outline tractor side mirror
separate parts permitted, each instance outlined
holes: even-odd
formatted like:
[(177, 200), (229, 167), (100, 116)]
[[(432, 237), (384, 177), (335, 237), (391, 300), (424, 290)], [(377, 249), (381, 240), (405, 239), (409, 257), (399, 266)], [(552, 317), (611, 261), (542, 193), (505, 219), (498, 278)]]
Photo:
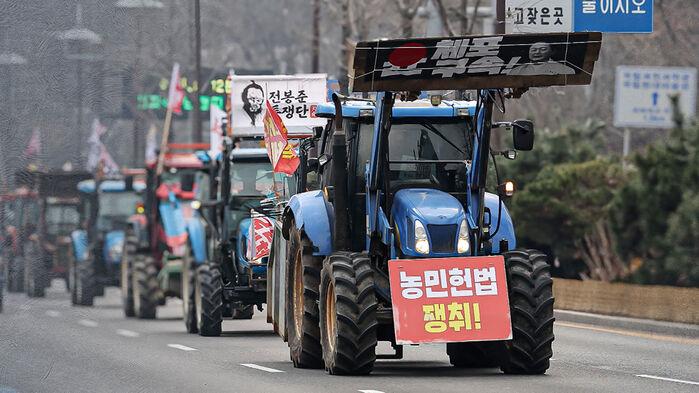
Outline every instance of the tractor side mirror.
[(317, 126), (313, 127), (313, 138), (316, 139), (320, 139), (322, 135), (324, 128), (323, 126)]
[(514, 146), (515, 150), (525, 151), (529, 151), (533, 149), (534, 141), (534, 125), (532, 121), (528, 120), (517, 120), (512, 123), (513, 132), (513, 136)]
[(317, 171), (320, 165), (320, 163), (319, 165), (320, 159), (316, 157), (309, 157), (308, 159), (307, 157), (306, 168), (306, 172), (310, 172)]

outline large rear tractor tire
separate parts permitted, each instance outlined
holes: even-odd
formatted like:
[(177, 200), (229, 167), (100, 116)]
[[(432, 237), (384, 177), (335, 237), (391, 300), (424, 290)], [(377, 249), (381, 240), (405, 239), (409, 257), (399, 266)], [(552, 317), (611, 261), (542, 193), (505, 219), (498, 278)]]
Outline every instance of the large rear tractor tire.
[(29, 241), (24, 250), (25, 260), (25, 265), (24, 274), (25, 272), (24, 283), (25, 291), (28, 297), (36, 298), (37, 297), (45, 297), (45, 290), (49, 279), (47, 267), (44, 259), (39, 249), (39, 245), (33, 241)]
[(196, 313), (195, 294), (196, 266), (190, 258), (185, 258), (183, 262), (181, 284), (182, 282), (182, 288), (181, 292), (182, 296), (183, 318), (185, 323), (186, 331), (189, 333), (198, 333), (198, 329)]
[(461, 368), (487, 368), (498, 367), (499, 363), (496, 358), (491, 355), (488, 351), (484, 351), (477, 343), (447, 343), (447, 353), (451, 363), (454, 367)]
[(92, 306), (94, 303), (94, 298), (96, 294), (96, 277), (93, 262), (90, 257), (86, 260), (78, 263), (73, 259), (71, 259), (71, 266), (69, 270), (73, 276), (71, 288), (71, 299), (73, 305), (84, 306)]
[(140, 319), (155, 319), (157, 307), (162, 296), (161, 290), (157, 278), (158, 270), (153, 258), (148, 255), (138, 254), (133, 262), (132, 285), (133, 289), (134, 309), (135, 316)]
[(121, 268), (120, 282), (123, 312), (126, 317), (132, 317), (136, 316), (134, 303), (133, 284), (133, 262), (136, 254), (137, 246), (137, 239), (131, 235), (126, 237), (124, 252), (122, 256), (120, 270)]
[(554, 321), (553, 308), (554, 300), (552, 288), (553, 283), (550, 273), (550, 267), (544, 254), (535, 250), (515, 250), (505, 254), (505, 259), (508, 281), (510, 308), (513, 332), (513, 339), (504, 343), (505, 347), (505, 354), (501, 360), (500, 367), (505, 374), (544, 374), (549, 367), (549, 360), (552, 356), (552, 343), (554, 339), (553, 325)]
[(24, 292), (24, 260), (22, 256), (19, 255), (9, 256), (7, 262), (7, 282), (8, 292), (15, 293), (19, 293)]
[(195, 288), (196, 320), (199, 333), (202, 336), (220, 336), (222, 331), (223, 288), (223, 284), (220, 271), (218, 266), (213, 264), (206, 263), (198, 267)]
[(377, 324), (376, 314), (377, 304), (374, 287), (373, 272), (369, 259), (365, 254), (359, 253), (338, 252), (331, 255), (325, 263), (321, 275), (320, 300), (320, 319), (323, 356), (326, 371), (331, 374), (344, 375), (368, 375), (373, 369), (376, 358), (375, 350), (377, 343)]
[(322, 265), (322, 258), (313, 256), (312, 244), (296, 227), (293, 220), (291, 224), (288, 258), (287, 301), (286, 323), (291, 360), (296, 368), (323, 368), (322, 347), (320, 341), (320, 324), (318, 303), (319, 298), (320, 276)]

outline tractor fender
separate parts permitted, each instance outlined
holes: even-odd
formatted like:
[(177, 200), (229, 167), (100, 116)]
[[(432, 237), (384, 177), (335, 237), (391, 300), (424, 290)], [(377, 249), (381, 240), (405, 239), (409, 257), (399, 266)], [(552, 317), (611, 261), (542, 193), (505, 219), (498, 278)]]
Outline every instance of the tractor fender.
[(88, 259), (89, 253), (89, 245), (87, 231), (83, 230), (76, 230), (71, 233), (71, 241), (73, 248), (74, 257), (77, 262), (82, 262)]
[[(514, 227), (511, 217), (504, 202), (502, 205), (502, 219), (500, 223), (500, 227), (498, 231), (492, 239), (492, 252), (495, 254), (501, 253), (500, 246), (500, 241), (503, 239), (507, 240), (509, 249), (512, 250), (516, 248), (516, 239)], [(499, 197), (495, 194), (485, 192), (485, 206), (491, 211), (491, 233), (494, 232), (498, 225)]]
[(332, 229), (330, 213), (322, 191), (316, 190), (293, 195), (290, 199), (284, 214), (283, 234), (285, 239), (289, 239), (289, 234), (291, 219), (293, 218), (297, 229), (302, 230), (314, 246), (313, 256), (328, 256), (332, 251)]
[(197, 212), (191, 219), (187, 221), (187, 231), (191, 249), (193, 254), (195, 263), (198, 265), (205, 262), (207, 259), (206, 244), (206, 235), (204, 226)]

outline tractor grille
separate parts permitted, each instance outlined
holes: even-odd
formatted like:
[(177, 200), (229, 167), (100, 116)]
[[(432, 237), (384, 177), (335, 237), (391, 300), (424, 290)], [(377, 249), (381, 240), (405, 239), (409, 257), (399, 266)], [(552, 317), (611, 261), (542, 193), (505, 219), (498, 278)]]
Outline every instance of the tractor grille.
[(438, 253), (451, 253), (455, 252), (455, 242), (457, 227), (458, 226), (453, 224), (451, 225), (428, 225), (428, 230), (430, 235), (432, 250)]

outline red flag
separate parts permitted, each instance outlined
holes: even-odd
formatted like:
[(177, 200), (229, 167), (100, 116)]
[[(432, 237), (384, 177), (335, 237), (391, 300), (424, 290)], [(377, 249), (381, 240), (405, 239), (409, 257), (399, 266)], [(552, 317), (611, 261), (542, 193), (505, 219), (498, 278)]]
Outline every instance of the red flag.
[(24, 152), (24, 157), (35, 157), (41, 154), (41, 142), (40, 133), (38, 128), (34, 128), (31, 136), (27, 146)]
[(173, 67), (169, 86), (168, 99), (168, 109), (172, 110), (173, 113), (178, 115), (182, 114), (182, 104), (185, 96), (185, 92), (180, 83), (180, 79), (179, 64), (175, 63)]
[(266, 105), (267, 109), (263, 120), (265, 141), (268, 154), (275, 173), (284, 173), (291, 176), (297, 168), (300, 162), (298, 156), (287, 141), (287, 130), (281, 118), (267, 100)]

